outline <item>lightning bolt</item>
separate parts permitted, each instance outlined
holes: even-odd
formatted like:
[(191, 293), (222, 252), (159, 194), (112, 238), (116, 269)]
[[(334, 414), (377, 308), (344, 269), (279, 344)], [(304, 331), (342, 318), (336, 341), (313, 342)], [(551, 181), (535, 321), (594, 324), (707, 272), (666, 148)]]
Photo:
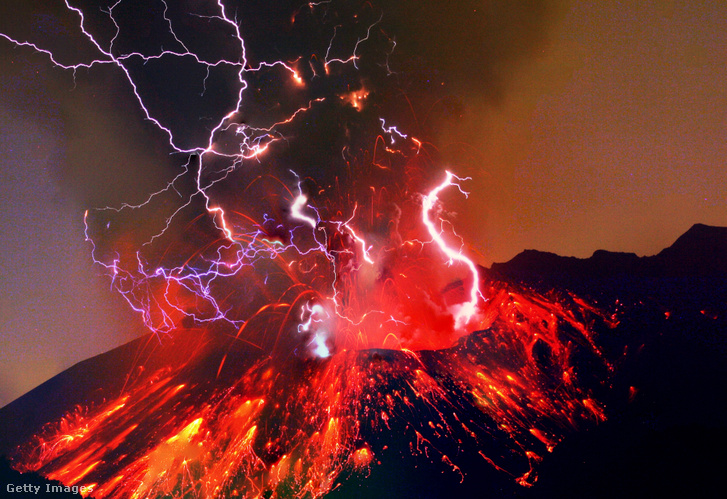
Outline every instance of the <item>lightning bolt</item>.
[(469, 300), (457, 306), (454, 314), (456, 327), (461, 328), (471, 321), (477, 312), (477, 303), (483, 296), (479, 287), (480, 281), (478, 270), (474, 262), (462, 253), (462, 245), (457, 249), (450, 247), (443, 238), (443, 230), (441, 221), (438, 228), (432, 219), (432, 215), (436, 210), (440, 192), (449, 187), (455, 186), (466, 198), (469, 194), (461, 188), (460, 182), (471, 179), (458, 177), (447, 170), (445, 180), (429, 192), (422, 200), (422, 221), (432, 239), (449, 260), (449, 266), (458, 261), (467, 267), (472, 277), (472, 283), (469, 290)]

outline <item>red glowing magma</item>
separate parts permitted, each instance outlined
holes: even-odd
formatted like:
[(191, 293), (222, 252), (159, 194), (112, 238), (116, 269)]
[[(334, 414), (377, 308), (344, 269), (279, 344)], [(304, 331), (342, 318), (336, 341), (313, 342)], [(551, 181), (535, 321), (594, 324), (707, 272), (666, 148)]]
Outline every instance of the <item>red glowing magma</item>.
[[(266, 71), (300, 87), (308, 85), (301, 61), (248, 63), (240, 27), (219, 0), (213, 18), (239, 43), (239, 60), (207, 61), (189, 51), (166, 21), (180, 48), (154, 54), (118, 53), (111, 40), (105, 47), (87, 30), (81, 10), (66, 4), (80, 19), (80, 28), (101, 54), (92, 64), (62, 65), (48, 51), (30, 43), (4, 38), (46, 53), (56, 65), (71, 69), (103, 64), (116, 66), (128, 81), (146, 117), (167, 134), (172, 151), (194, 155), (178, 177), (144, 203), (86, 212), (86, 227), (95, 262), (108, 270), (115, 286), (163, 343), (188, 345), (127, 384), (121, 394), (107, 395), (105, 402), (77, 410), (52, 423), (15, 453), (13, 466), (91, 490), (94, 497), (319, 497), (332, 489), (343, 472), (365, 474), (385, 449), (387, 434), (399, 432), (409, 439), (411, 452), (424, 454), (454, 473), (460, 473), (455, 457), (445, 453), (453, 441), (477, 450), (484, 466), (494, 466), (526, 486), (536, 479), (534, 467), (568, 431), (605, 417), (599, 403), (580, 384), (571, 360), (575, 349), (583, 349), (606, 366), (588, 324), (601, 315), (579, 300), (557, 301), (511, 289), (500, 283), (487, 283), (445, 214), (440, 197), (447, 189), (466, 195), (466, 180), (450, 172), (431, 172), (425, 144), (381, 120), (378, 135), (343, 186), (298, 177), (295, 171), (265, 171), (266, 156), (286, 146), (286, 133), (321, 106), (332, 103), (348, 112), (363, 113), (370, 95), (364, 85), (308, 101), (284, 119), (265, 127), (251, 127), (240, 119), (250, 75)], [(206, 69), (224, 64), (237, 69), (237, 103), (214, 127), (203, 147), (180, 147), (171, 129), (152, 116), (128, 66), (131, 62), (163, 58), (193, 58)], [(196, 189), (165, 219), (164, 226), (135, 251), (114, 249), (104, 228), (116, 213), (148, 209), (152, 200), (177, 190), (176, 182), (192, 176)], [(378, 22), (375, 18), (358, 36), (347, 57), (332, 58), (336, 28), (317, 72), (313, 63), (310, 78), (331, 78), (339, 71), (357, 70), (362, 48), (370, 39)], [(487, 440), (501, 438), (512, 451), (512, 456), (488, 455)], [(213, 376), (196, 373), (206, 354), (215, 360)], [(182, 225), (186, 237), (183, 247), (168, 236)], [(208, 344), (225, 345), (219, 359), (209, 352)], [(183, 224), (180, 219), (196, 206), (199, 214)], [(308, 10), (327, 9), (329, 2), (308, 5)], [(179, 341), (191, 334), (208, 342)], [(234, 197), (220, 188), (236, 184)], [(247, 350), (235, 357), (241, 343)]]

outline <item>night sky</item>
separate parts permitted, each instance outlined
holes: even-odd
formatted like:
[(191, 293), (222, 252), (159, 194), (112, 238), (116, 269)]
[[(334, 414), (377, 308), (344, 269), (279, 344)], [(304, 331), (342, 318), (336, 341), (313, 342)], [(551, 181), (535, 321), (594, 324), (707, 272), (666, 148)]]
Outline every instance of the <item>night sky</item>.
[[(396, 57), (408, 95), (413, 100), (419, 130), (439, 148), (442, 166), (473, 177), (469, 201), (456, 204), (458, 227), (481, 264), (507, 260), (528, 247), (585, 258), (598, 248), (650, 255), (669, 245), (695, 222), (727, 226), (727, 133), (727, 4), (716, 2), (486, 2), (385, 2), (383, 24), (397, 39)], [(140, 322), (93, 263), (82, 231), (85, 209), (140, 201), (177, 174), (163, 136), (143, 121), (122, 81), (103, 69), (77, 78), (50, 65), (45, 57), (0, 39), (0, 210), (0, 407), (72, 364), (132, 339), (143, 332)], [(73, 22), (54, 1), (27, 2), (5, 1), (0, 8), (0, 32), (49, 40), (69, 57), (74, 55)]]

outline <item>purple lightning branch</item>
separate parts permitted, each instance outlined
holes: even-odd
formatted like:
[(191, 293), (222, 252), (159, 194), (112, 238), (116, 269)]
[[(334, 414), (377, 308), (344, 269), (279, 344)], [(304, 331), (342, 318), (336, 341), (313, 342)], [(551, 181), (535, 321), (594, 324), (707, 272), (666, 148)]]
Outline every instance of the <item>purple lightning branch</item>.
[[(366, 311), (362, 316), (352, 317), (344, 311), (338, 263), (343, 256), (354, 262), (353, 271), (377, 264), (377, 249), (357, 225), (357, 204), (345, 221), (323, 220), (319, 210), (310, 204), (298, 177), (297, 195), (288, 190), (289, 214), (285, 221), (263, 213), (261, 222), (248, 217), (249, 225), (243, 229), (232, 222), (230, 214), (210, 195), (212, 187), (219, 185), (247, 161), (258, 162), (277, 143), (287, 141), (285, 129), (328, 100), (343, 101), (359, 112), (368, 94), (365, 90), (349, 90), (334, 96), (315, 98), (268, 126), (251, 126), (241, 121), (247, 91), (251, 89), (248, 79), (254, 74), (281, 70), (289, 74), (293, 85), (301, 87), (308, 85), (298, 68), (302, 58), (289, 62), (278, 60), (249, 65), (246, 45), (240, 25), (221, 0), (210, 1), (215, 11), (213, 15), (192, 14), (199, 18), (220, 22), (229, 33), (239, 58), (208, 58), (193, 52), (175, 31), (166, 0), (161, 0), (167, 33), (178, 47), (174, 50), (158, 50), (148, 54), (138, 51), (121, 52), (119, 48), (122, 29), (116, 12), (124, 1), (119, 0), (103, 12), (114, 26), (114, 34), (105, 45), (91, 33), (84, 11), (65, 0), (66, 8), (76, 16), (80, 32), (93, 46), (99, 55), (92, 63), (62, 64), (53, 52), (29, 41), (18, 40), (0, 32), (0, 37), (20, 47), (28, 47), (45, 55), (54, 66), (73, 72), (75, 78), (78, 70), (107, 65), (117, 68), (129, 86), (145, 118), (164, 134), (173, 153), (190, 155), (190, 159), (165, 187), (148, 195), (143, 202), (93, 210), (119, 212), (144, 209), (157, 198), (174, 193), (181, 199), (178, 207), (165, 219), (161, 228), (142, 244), (143, 249), (166, 235), (175, 219), (199, 198), (220, 236), (214, 251), (170, 267), (149, 263), (140, 249), (131, 263), (117, 253), (109, 257), (89, 233), (89, 210), (84, 214), (85, 236), (91, 246), (94, 261), (106, 269), (114, 286), (142, 317), (146, 326), (158, 334), (168, 333), (178, 327), (180, 320), (190, 319), (196, 323), (225, 322), (238, 329), (245, 323), (215, 291), (216, 284), (267, 261), (283, 261), (289, 267), (299, 259), (315, 253), (322, 256), (332, 274), (329, 295), (315, 302), (308, 299), (301, 310), (301, 333), (316, 329), (310, 342), (314, 355), (324, 357), (330, 354), (327, 342), (337, 319), (357, 326), (371, 313), (383, 314), (383, 319), (402, 325), (407, 320), (376, 310)], [(206, 90), (211, 69), (225, 66), (234, 70), (234, 102), (195, 145), (184, 147), (170, 125), (156, 115), (133, 70), (135, 63), (144, 65), (164, 59), (190, 60), (204, 69), (203, 94)], [(472, 274), (474, 283), (468, 301), (455, 316), (459, 326), (475, 314), (478, 300), (482, 299), (476, 267), (459, 249), (450, 248), (443, 240), (441, 222), (437, 228), (432, 218), (439, 191), (463, 180), (448, 172), (446, 181), (423, 198), (422, 221), (432, 239), (427, 244), (436, 244), (451, 262), (464, 263)], [(362, 59), (361, 48), (371, 39), (373, 31), (383, 18), (383, 14), (358, 36), (347, 57), (331, 56), (340, 25), (334, 26), (322, 61), (327, 76), (333, 64), (352, 67), (357, 70)], [(392, 145), (403, 142), (418, 153), (422, 143), (379, 118), (382, 130)], [(331, 243), (335, 235), (352, 239), (352, 247), (333, 249)], [(194, 180), (194, 191), (188, 195), (182, 195), (178, 186), (191, 176)], [(308, 3), (308, 9), (326, 8), (330, 2)], [(286, 235), (271, 239), (270, 224)], [(312, 79), (323, 77), (311, 63)], [(195, 302), (193, 307), (179, 298), (180, 294)]]

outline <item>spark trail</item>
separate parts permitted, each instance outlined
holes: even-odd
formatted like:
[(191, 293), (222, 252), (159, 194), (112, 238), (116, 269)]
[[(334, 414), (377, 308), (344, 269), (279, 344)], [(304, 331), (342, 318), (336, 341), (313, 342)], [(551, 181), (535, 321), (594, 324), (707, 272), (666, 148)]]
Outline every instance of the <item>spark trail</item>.
[[(124, 0), (86, 11), (65, 0), (79, 33), (98, 55), (90, 62), (63, 63), (48, 47), (0, 33), (4, 40), (46, 55), (51, 64), (75, 73), (109, 65), (125, 81), (143, 116), (161, 132), (173, 156), (184, 158), (169, 184), (139, 202), (88, 210), (83, 219), (94, 262), (106, 270), (113, 284), (162, 344), (145, 358), (150, 368), (127, 385), (122, 394), (71, 412), (42, 431), (13, 457), (16, 467), (68, 483), (91, 486), (95, 497), (257, 497), (322, 496), (346, 473), (365, 473), (388, 448), (379, 435), (405, 435), (413, 452), (434, 456), (459, 477), (455, 454), (465, 449), (528, 486), (536, 479), (535, 465), (567, 432), (604, 417), (598, 402), (582, 387), (572, 364), (573, 344), (586, 345), (578, 352), (604, 362), (587, 324), (603, 319), (598, 312), (485, 283), (441, 207), (440, 193), (453, 186), (466, 196), (462, 179), (447, 170), (444, 180), (427, 161), (430, 152), (418, 138), (386, 123), (402, 123), (396, 117), (382, 116), (380, 80), (394, 86), (389, 59), (396, 44), (380, 25), (386, 14), (364, 1), (350, 20), (339, 15), (350, 7), (345, 1), (308, 3), (290, 16), (288, 29), (314, 26), (322, 32), (309, 51), (270, 61), (245, 35), (241, 11), (220, 0), (197, 3), (198, 11), (185, 13), (160, 0), (156, 27), (168, 46), (130, 43)], [(224, 81), (229, 99), (211, 111), (210, 125), (190, 134), (161, 109), (147, 80), (161, 77), (149, 69), (161, 63), (197, 68), (203, 95), (214, 93), (213, 82)], [(224, 42), (202, 49), (189, 26), (224, 33)], [(111, 230), (128, 218), (140, 220), (150, 216), (156, 225), (119, 234)], [(494, 450), (488, 442), (498, 440), (512, 450), (507, 456)], [(206, 115), (179, 104), (178, 114)], [(97, 32), (102, 17), (111, 32)], [(173, 81), (162, 90), (173, 94)]]

